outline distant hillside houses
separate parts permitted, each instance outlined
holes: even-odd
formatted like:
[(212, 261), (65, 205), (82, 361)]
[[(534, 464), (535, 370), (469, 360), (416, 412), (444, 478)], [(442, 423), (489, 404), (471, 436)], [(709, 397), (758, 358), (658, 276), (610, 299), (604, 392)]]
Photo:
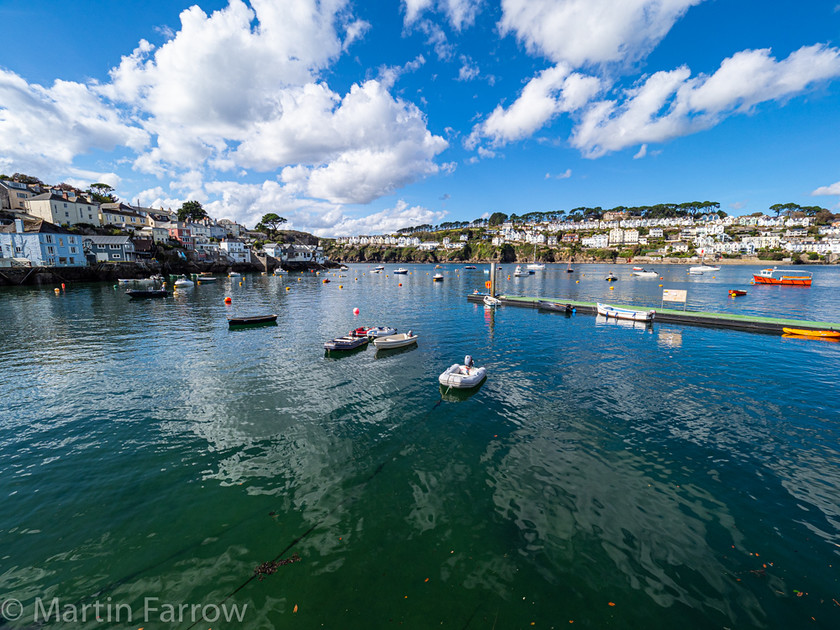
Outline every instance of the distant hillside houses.
[[(784, 216), (772, 217), (765, 215), (733, 217), (715, 214), (651, 219), (631, 217), (626, 213), (606, 212), (601, 220), (526, 222), (507, 221), (496, 227), (478, 227), (470, 223), (472, 240), (490, 240), (493, 246), (538, 244), (550, 247), (593, 249), (623, 249), (639, 247), (648, 248), (649, 254), (659, 256), (696, 254), (736, 256), (741, 255), (755, 256), (761, 250), (785, 251), (792, 254), (813, 253), (820, 255), (840, 254), (840, 220), (831, 226), (820, 226), (818, 230), (813, 228), (814, 218), (810, 216)], [(419, 238), (398, 234), (373, 236), (366, 235), (338, 237), (335, 244), (342, 247), (414, 247), (425, 251), (459, 249), (470, 239), (465, 232), (454, 238), (450, 229), (442, 225), (440, 229), (443, 233), (438, 239), (420, 242)]]

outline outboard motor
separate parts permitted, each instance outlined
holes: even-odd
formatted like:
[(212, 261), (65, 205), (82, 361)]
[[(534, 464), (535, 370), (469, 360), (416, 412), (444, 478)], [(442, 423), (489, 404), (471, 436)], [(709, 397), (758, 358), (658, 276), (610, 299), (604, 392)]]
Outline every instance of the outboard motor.
[(473, 364), (473, 360), (470, 355), (466, 355), (464, 361), (465, 366), (469, 368), (470, 366), (471, 368)]

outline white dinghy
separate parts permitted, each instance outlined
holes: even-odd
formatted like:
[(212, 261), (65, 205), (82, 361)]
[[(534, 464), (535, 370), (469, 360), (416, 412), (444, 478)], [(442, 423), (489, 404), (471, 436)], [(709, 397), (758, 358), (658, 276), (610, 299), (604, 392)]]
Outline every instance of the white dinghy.
[(482, 383), (486, 376), (486, 367), (475, 367), (471, 356), (466, 355), (464, 364), (454, 364), (445, 370), (439, 377), (439, 384), (458, 389), (466, 389), (474, 387)]

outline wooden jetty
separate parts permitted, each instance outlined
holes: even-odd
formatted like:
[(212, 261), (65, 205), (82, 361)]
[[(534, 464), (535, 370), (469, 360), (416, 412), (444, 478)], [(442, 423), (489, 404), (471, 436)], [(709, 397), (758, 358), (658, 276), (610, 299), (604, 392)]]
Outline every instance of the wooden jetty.
[[(728, 329), (768, 334), (782, 335), (784, 327), (808, 330), (840, 330), (840, 322), (824, 322), (724, 313), (705, 312), (655, 308), (656, 313), (654, 323), (676, 324)], [(596, 304), (565, 299), (553, 299), (541, 297), (525, 297), (496, 295), (502, 302), (502, 306), (511, 306), (538, 309), (540, 301), (572, 305), (578, 314), (586, 314), (597, 315)], [(468, 302), (482, 303), (483, 295), (477, 294), (468, 294)], [(650, 306), (625, 305), (624, 308), (632, 308), (640, 310), (649, 310)]]

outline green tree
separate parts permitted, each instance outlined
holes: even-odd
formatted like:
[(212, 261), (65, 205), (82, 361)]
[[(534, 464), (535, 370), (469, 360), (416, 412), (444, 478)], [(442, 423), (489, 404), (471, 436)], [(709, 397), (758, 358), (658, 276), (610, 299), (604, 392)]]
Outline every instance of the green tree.
[(260, 231), (266, 231), (272, 238), (278, 230), (280, 225), (287, 222), (287, 219), (279, 216), (275, 213), (268, 213), (262, 216), (261, 222), (257, 224), (256, 229)]
[(93, 201), (100, 203), (117, 203), (120, 199), (113, 194), (114, 188), (107, 184), (99, 182), (91, 184), (86, 192)]
[(488, 222), (488, 225), (493, 226), (501, 225), (503, 223), (507, 221), (508, 217), (506, 214), (499, 212), (495, 212), (490, 215)]
[(203, 208), (200, 202), (192, 200), (184, 203), (177, 211), (178, 220), (181, 222), (190, 221), (197, 221), (208, 217), (206, 212)]

